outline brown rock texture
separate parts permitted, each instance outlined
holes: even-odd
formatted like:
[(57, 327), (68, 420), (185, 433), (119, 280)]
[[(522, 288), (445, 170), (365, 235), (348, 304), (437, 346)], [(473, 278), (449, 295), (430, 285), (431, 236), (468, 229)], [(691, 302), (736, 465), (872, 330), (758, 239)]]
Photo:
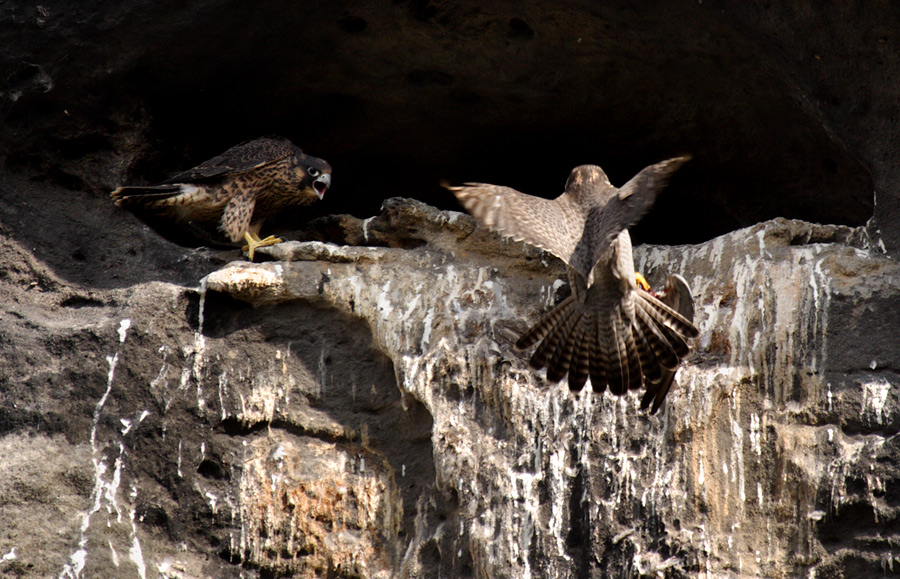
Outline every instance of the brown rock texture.
[[(83, 297), (8, 239), (5, 248), (25, 265), (3, 284), (16, 305), (4, 310), (4, 440), (13, 458), (3, 478), (5, 572), (23, 575), (210, 577), (214, 576), (387, 577), (753, 576), (845, 575), (854, 568), (876, 573), (892, 567), (897, 408), (894, 342), (890, 342), (900, 277), (895, 263), (865, 249), (863, 230), (782, 220), (768, 222), (692, 247), (639, 246), (637, 260), (652, 282), (680, 272), (694, 287), (701, 336), (661, 415), (650, 417), (638, 409), (639, 397), (573, 396), (564, 385), (548, 385), (511, 346), (512, 336), (564, 292), (561, 264), (545, 254), (478, 229), (470, 217), (405, 200), (390, 200), (380, 215), (366, 221), (343, 218), (344, 230), (380, 246), (345, 246), (316, 242), (290, 242), (262, 250), (277, 260), (255, 264), (237, 261), (214, 270), (195, 287), (152, 280)], [(44, 521), (52, 508), (52, 534)]]
[[(897, 149), (898, 119), (894, 96), (900, 89), (900, 13), (893, 3), (775, 6), (768, 2), (656, 1), (636, 6), (630, 2), (471, 2), (456, 0), (408, 0), (389, 3), (338, 1), (315, 5), (215, 0), (164, 5), (148, 0), (7, 2), (0, 13), (0, 69), (9, 71), (0, 83), (0, 152), (16, 170), (37, 172), (71, 188), (107, 191), (119, 185), (154, 182), (211, 157), (244, 140), (279, 133), (335, 166), (335, 187), (316, 211), (370, 217), (389, 196), (415, 197), (443, 208), (456, 208), (438, 181), (499, 183), (550, 196), (560, 191), (571, 168), (589, 162), (603, 166), (618, 185), (652, 162), (689, 152), (693, 157), (637, 233), (653, 243), (694, 243), (777, 216), (859, 226), (873, 216), (873, 190), (881, 197), (877, 211), (892, 211), (898, 194), (889, 151)], [(289, 227), (301, 212), (283, 218)]]
[[(899, 575), (900, 300), (900, 180), (895, 152), (900, 149), (900, 13), (894, 3), (608, 2), (507, 3), (415, 0), (386, 3), (53, 1), (0, 4), (0, 370), (0, 575), (13, 577), (122, 578), (427, 577), (878, 577)], [(694, 156), (635, 232), (637, 265), (655, 286), (677, 272), (693, 286), (700, 335), (663, 409), (654, 417), (638, 411), (639, 396), (575, 395), (535, 374), (512, 345), (520, 332), (567, 293), (561, 264), (549, 255), (480, 230), (439, 186), (440, 180), (495, 182), (543, 196), (557, 195), (573, 165), (597, 162), (618, 185), (648, 163), (686, 152)], [(252, 137), (281, 134), (334, 166), (334, 186), (314, 211), (285, 214), (268, 228), (292, 241), (260, 251), (266, 262), (249, 264), (234, 249), (204, 248), (178, 230), (152, 230), (108, 200), (115, 185), (154, 182)]]

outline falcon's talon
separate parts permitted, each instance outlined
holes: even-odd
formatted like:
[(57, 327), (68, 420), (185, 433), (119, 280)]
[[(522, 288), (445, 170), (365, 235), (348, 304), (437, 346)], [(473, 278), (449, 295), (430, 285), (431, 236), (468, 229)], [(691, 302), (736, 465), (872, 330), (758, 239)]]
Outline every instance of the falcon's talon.
[(635, 278), (637, 285), (641, 287), (645, 291), (650, 292), (651, 287), (642, 274), (635, 272)]
[(269, 236), (264, 239), (260, 239), (258, 235), (250, 232), (245, 232), (244, 238), (248, 245), (241, 247), (242, 251), (248, 252), (248, 258), (252, 263), (253, 259), (254, 253), (257, 248), (271, 246), (283, 242), (283, 239), (273, 236)]

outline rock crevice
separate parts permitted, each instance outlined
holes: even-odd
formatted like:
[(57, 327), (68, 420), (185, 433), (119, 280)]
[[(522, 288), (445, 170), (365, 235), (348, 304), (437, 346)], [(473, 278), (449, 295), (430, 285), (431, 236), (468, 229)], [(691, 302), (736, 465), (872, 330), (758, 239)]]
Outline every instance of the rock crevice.
[[(895, 263), (865, 249), (862, 231), (786, 220), (769, 221), (692, 247), (637, 246), (636, 263), (654, 285), (679, 272), (693, 286), (700, 335), (661, 413), (652, 417), (639, 410), (639, 396), (576, 395), (533, 372), (513, 344), (519, 331), (566, 294), (563, 265), (544, 253), (477, 228), (468, 216), (397, 198), (371, 219), (330, 218), (325, 228), (370, 246), (291, 241), (259, 251), (273, 261), (215, 266), (197, 287), (152, 281), (118, 289), (84, 289), (58, 277), (13, 241), (2, 246), (23, 264), (1, 280), (15, 304), (4, 309), (4, 433), (10, 443), (32, 437), (0, 484), (6, 490), (5, 517), (12, 522), (0, 550), (20, 546), (4, 571), (75, 577), (156, 568), (164, 576), (389, 576), (558, 577), (621, 574), (650, 577), (839, 575), (849, 569), (881, 570), (892, 564), (897, 420), (896, 343), (887, 339), (897, 307), (900, 274)], [(25, 540), (40, 514), (44, 479), (68, 508), (54, 536)], [(46, 462), (54, 447), (66, 458)], [(36, 548), (55, 555), (35, 560)]]

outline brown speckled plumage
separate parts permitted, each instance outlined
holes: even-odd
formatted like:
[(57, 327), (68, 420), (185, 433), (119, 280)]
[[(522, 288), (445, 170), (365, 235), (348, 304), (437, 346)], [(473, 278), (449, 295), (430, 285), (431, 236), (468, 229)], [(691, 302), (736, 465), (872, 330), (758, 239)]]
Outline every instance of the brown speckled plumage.
[(202, 224), (216, 224), (228, 240), (238, 243), (247, 232), (257, 235), (264, 219), (289, 208), (311, 204), (322, 197), (331, 184), (331, 167), (326, 161), (305, 154), (289, 140), (276, 137), (266, 137), (242, 143), (191, 169), (174, 175), (159, 185), (149, 186), (119, 187), (111, 195), (117, 205), (148, 213), (157, 218)]
[(698, 334), (692, 322), (636, 284), (629, 228), (648, 211), (674, 171), (689, 158), (679, 157), (647, 167), (619, 189), (613, 187), (599, 166), (579, 166), (572, 171), (563, 194), (556, 199), (548, 200), (524, 194), (507, 187), (476, 183), (450, 188), (468, 211), (483, 224), (512, 238), (549, 251), (566, 262), (572, 294), (544, 316), (518, 340), (517, 347), (525, 349), (538, 344), (529, 362), (536, 368), (546, 367), (548, 380), (555, 382), (567, 376), (570, 389), (581, 390), (589, 377), (594, 391), (603, 392), (608, 385), (613, 394), (621, 394), (644, 385), (658, 384), (689, 351), (685, 340)]

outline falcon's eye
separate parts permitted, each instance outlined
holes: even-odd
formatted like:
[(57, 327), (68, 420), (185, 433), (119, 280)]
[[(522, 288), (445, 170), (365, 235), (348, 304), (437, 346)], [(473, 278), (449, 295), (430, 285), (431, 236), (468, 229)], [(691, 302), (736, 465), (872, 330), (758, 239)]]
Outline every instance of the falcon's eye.
[(314, 167), (310, 167), (308, 171), (308, 174), (313, 177), (317, 177), (320, 175), (320, 171)]

